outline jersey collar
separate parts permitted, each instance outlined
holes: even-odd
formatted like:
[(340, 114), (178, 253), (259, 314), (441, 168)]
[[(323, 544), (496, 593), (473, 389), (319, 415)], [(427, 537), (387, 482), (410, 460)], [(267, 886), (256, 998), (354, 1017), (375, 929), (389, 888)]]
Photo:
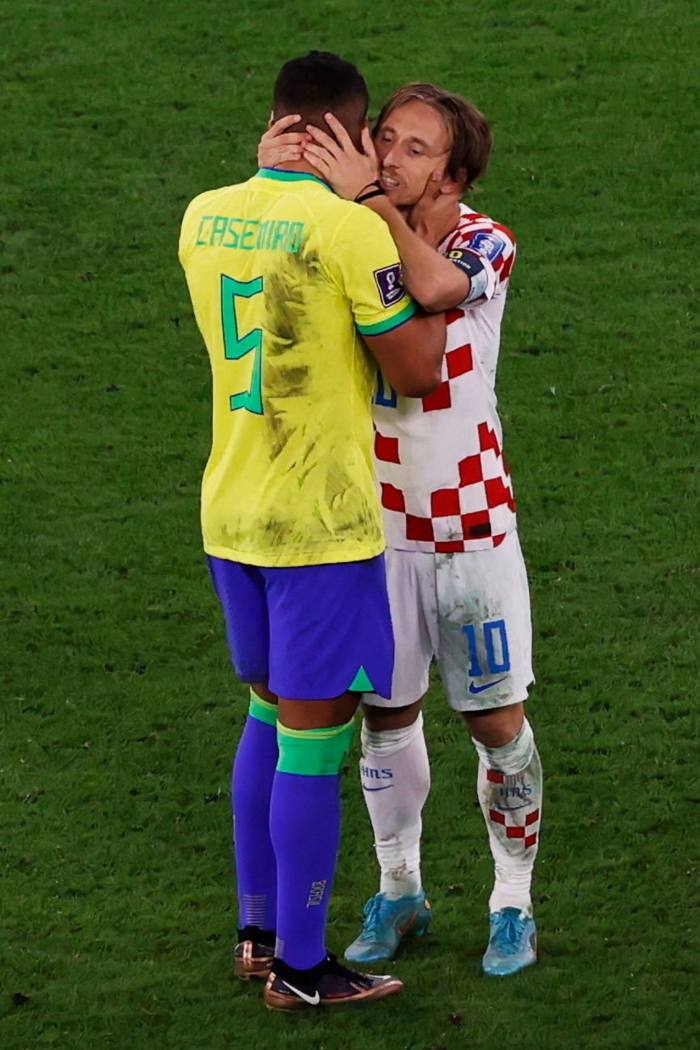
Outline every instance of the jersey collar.
[(321, 178), (310, 173), (300, 172), (284, 169), (263, 167), (258, 170), (257, 177), (286, 182), (311, 181), (319, 184), (334, 192), (330, 184)]

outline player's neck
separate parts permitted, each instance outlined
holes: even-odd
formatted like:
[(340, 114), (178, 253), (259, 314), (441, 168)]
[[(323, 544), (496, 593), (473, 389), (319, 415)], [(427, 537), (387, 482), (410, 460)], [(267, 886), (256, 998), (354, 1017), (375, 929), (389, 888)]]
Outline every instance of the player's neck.
[(285, 162), (273, 167), (283, 170), (309, 174), (321, 179), (327, 181), (324, 176), (316, 167), (305, 161), (295, 161)]

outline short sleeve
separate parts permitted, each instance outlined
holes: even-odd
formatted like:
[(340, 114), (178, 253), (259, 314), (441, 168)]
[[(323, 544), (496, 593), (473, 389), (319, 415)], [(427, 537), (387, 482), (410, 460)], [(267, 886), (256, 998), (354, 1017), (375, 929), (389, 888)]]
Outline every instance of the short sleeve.
[(461, 225), (447, 240), (442, 249), (444, 255), (471, 277), (470, 293), (462, 303), (458, 304), (459, 308), (468, 308), (489, 302), (498, 292), (503, 291), (514, 266), (517, 248), (514, 236), (507, 228), (484, 217)]
[(357, 330), (363, 335), (379, 335), (398, 327), (410, 319), (416, 312), (416, 304), (404, 289), (398, 251), (387, 226), (378, 216), (365, 207), (353, 205), (347, 217), (343, 219), (328, 246), (327, 266), (334, 280), (350, 301)]

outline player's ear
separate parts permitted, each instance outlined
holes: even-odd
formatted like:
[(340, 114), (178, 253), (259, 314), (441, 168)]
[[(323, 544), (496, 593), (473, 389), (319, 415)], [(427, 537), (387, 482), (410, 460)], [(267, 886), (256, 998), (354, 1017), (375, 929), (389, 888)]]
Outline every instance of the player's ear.
[(443, 187), (440, 192), (449, 193), (455, 195), (461, 196), (465, 193), (467, 185), (467, 170), (464, 168), (459, 168), (454, 178), (446, 174)]
[(447, 195), (457, 196), (461, 197), (464, 193), (467, 180), (465, 169), (460, 169), (457, 174), (457, 178), (453, 178), (445, 172), (439, 190), (440, 194)]
[(430, 176), (430, 181), (436, 183), (442, 184), (446, 180), (450, 179), (444, 161), (433, 170)]

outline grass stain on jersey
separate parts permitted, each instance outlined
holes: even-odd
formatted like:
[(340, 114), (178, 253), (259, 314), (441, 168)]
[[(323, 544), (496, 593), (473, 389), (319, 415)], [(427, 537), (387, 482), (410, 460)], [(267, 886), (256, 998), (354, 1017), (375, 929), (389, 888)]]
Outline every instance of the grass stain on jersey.
[(310, 395), (312, 384), (312, 365), (303, 349), (305, 343), (319, 338), (320, 333), (312, 332), (307, 319), (307, 303), (310, 290), (320, 279), (320, 262), (316, 253), (303, 253), (284, 257), (278, 270), (266, 277), (266, 348), (263, 377), (264, 417), (267, 421), (273, 458), (278, 458), (298, 430), (298, 424), (288, 423), (285, 402), (289, 397), (298, 398)]

